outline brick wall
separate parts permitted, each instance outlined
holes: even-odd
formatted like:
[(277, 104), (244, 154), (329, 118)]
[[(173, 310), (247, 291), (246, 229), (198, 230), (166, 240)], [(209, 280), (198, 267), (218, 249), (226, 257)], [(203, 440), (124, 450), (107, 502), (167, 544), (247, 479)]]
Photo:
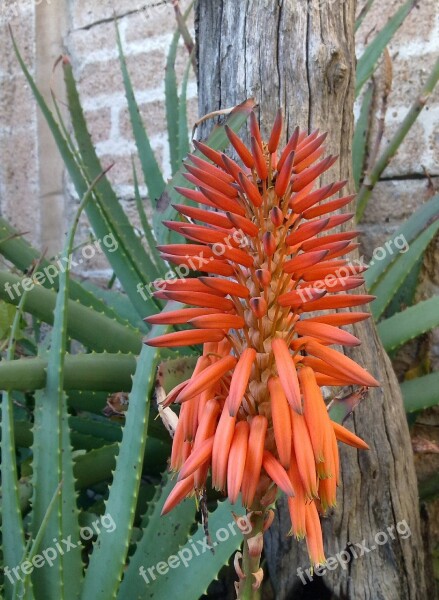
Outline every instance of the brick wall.
[[(50, 86), (50, 67), (63, 47), (71, 59), (92, 135), (104, 165), (115, 162), (109, 176), (129, 215), (136, 222), (137, 217), (132, 198), (131, 156), (135, 151), (119, 68), (112, 17), (116, 13), (122, 41), (141, 112), (157, 156), (167, 177), (169, 173), (169, 160), (166, 142), (163, 83), (166, 54), (174, 29), (174, 17), (171, 3), (158, 0), (102, 0), (95, 2), (80, 0), (5, 0), (0, 7), (0, 37), (4, 51), (0, 53), (0, 78), (2, 93), (0, 100), (0, 211), (39, 247), (48, 247), (49, 256), (59, 250), (76, 202), (71, 186), (63, 175), (51, 176), (56, 170), (57, 155), (47, 138), (47, 130), (41, 121), (12, 51), (6, 25), (10, 24), (26, 60), (47, 98)], [(432, 192), (429, 185), (438, 186), (439, 168), (439, 90), (437, 88), (417, 123), (375, 190), (363, 220), (368, 234), (364, 241), (364, 250), (367, 256)], [(389, 97), (382, 148), (393, 133), (428, 75), (439, 50), (439, 8), (436, 0), (421, 0), (396, 35), (389, 49), (393, 62), (393, 89)], [(366, 38), (370, 41), (403, 1), (392, 0), (384, 5), (377, 0), (357, 35), (357, 54), (361, 55)], [(106, 262), (100, 255), (82, 266), (81, 273), (100, 277), (108, 274)], [(190, 123), (196, 118), (196, 82), (192, 75), (188, 90)], [(187, 57), (186, 49), (181, 45), (178, 58), (178, 71), (181, 76)], [(84, 240), (89, 233), (87, 224), (83, 221), (81, 231)], [(58, 75), (54, 83), (62, 96), (62, 84)], [(181, 1), (183, 11), (189, 2)], [(432, 179), (426, 179), (424, 167)]]

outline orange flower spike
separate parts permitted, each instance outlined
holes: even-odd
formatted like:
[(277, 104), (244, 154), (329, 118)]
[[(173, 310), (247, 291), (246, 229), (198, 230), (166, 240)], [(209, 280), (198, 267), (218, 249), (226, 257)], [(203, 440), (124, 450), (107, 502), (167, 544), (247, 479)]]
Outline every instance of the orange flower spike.
[(172, 445), (172, 449), (170, 463), (170, 470), (175, 472), (180, 469), (184, 461), (183, 455), (184, 433), (183, 425), (181, 420), (179, 420), (175, 431)]
[(207, 439), (213, 436), (215, 432), (220, 408), (219, 403), (212, 396), (204, 403), (204, 408), (201, 415), (199, 415), (198, 423), (199, 423), (196, 434), (194, 444), (194, 451)]
[(233, 373), (229, 392), (228, 403), (228, 407), (231, 416), (235, 416), (240, 406), (247, 387), (250, 375), (256, 356), (256, 351), (252, 348), (247, 348), (242, 354)]
[(221, 415), (215, 434), (214, 443), (212, 453), (212, 484), (215, 489), (220, 490), (224, 490), (226, 485), (227, 469), (230, 449), (234, 434), (236, 421), (236, 416), (230, 416), (227, 404), (223, 408)]
[(346, 293), (364, 284), (360, 275), (367, 267), (349, 264), (343, 256), (355, 248), (356, 231), (339, 233), (332, 230), (350, 219), (353, 213), (330, 214), (352, 202), (352, 195), (325, 201), (339, 192), (347, 181), (334, 182), (316, 189), (318, 178), (337, 160), (332, 155), (322, 159), (324, 136), (315, 131), (308, 135), (296, 128), (283, 150), (278, 148), (282, 132), (282, 115), (278, 111), (268, 143), (262, 141), (256, 117), (250, 116), (250, 148), (228, 127), (226, 133), (241, 160), (234, 160), (196, 141), (195, 146), (205, 157), (189, 156), (185, 178), (198, 189), (176, 189), (196, 206), (175, 205), (183, 220), (164, 223), (183, 238), (181, 243), (160, 246), (164, 260), (192, 271), (203, 272), (206, 276), (157, 284), (156, 298), (178, 301), (187, 307), (147, 319), (151, 324), (192, 325), (194, 329), (178, 330), (147, 341), (151, 346), (164, 347), (204, 344), (203, 357), (192, 377), (172, 390), (165, 400), (166, 406), (174, 400), (182, 404), (173, 444), (170, 469), (180, 470), (179, 480), (164, 508), (165, 513), (196, 489), (204, 488), (211, 467), (213, 487), (226, 492), (233, 503), (241, 491), (243, 504), (257, 515), (273, 502), (279, 487), (289, 494), (288, 503), (292, 524), (291, 533), (306, 538), (313, 565), (325, 560), (318, 511), (334, 506), (339, 478), (338, 440), (362, 449), (368, 446), (351, 431), (330, 421), (319, 386), (378, 385), (377, 380), (354, 361), (329, 346), (333, 344), (356, 346), (360, 340), (341, 328), (369, 317), (366, 312), (323, 314), (315, 317), (305, 314), (315, 310), (346, 309), (370, 302), (372, 295)]
[(198, 421), (198, 412), (199, 396), (198, 396), (183, 404), (181, 408), (179, 418), (179, 423), (181, 419), (184, 435), (184, 441), (189, 442), (193, 442), (195, 438), (197, 429)]
[(244, 233), (252, 238), (256, 237), (258, 235), (259, 231), (258, 227), (248, 219), (239, 215), (230, 213), (231, 212), (226, 212), (227, 217), (232, 224), (238, 230), (242, 230)]
[(322, 532), (320, 520), (315, 502), (312, 502), (306, 506), (305, 520), (306, 522), (306, 538), (309, 555), (312, 565), (316, 566), (325, 562), (325, 558), (323, 544)]
[(328, 509), (336, 506), (336, 490), (337, 486), (335, 477), (327, 477), (329, 478), (319, 479), (319, 496), (321, 507), (324, 514)]
[(251, 420), (247, 455), (242, 486), (242, 497), (243, 505), (247, 507), (252, 506), (259, 480), (262, 465), (266, 433), (268, 425), (266, 417), (258, 415)]
[(218, 309), (192, 308), (183, 309), (161, 313), (147, 317), (143, 320), (151, 324), (182, 324), (186, 323), (192, 318), (203, 315), (219, 313)]
[(323, 343), (338, 344), (351, 347), (360, 345), (361, 343), (359, 339), (351, 334), (334, 326), (321, 323), (306, 323), (306, 321), (296, 323), (296, 330), (299, 335), (316, 337), (315, 338)]
[(316, 497), (318, 493), (317, 488), (317, 476), (313, 449), (309, 433), (304, 416), (298, 414), (290, 408), (290, 412), (292, 427), (294, 452), (297, 460), (297, 464), (303, 486), (307, 497), (311, 498)]
[(281, 198), (285, 193), (290, 183), (292, 173), (293, 169), (294, 159), (294, 151), (292, 151), (285, 161), (276, 179), (275, 188), (274, 187), (276, 195)]
[(295, 496), (288, 498), (288, 505), (292, 526), (289, 535), (293, 535), (298, 539), (304, 538), (306, 534), (305, 516), (307, 500), (298, 467), (294, 451), (292, 449), (290, 465), (288, 472), (289, 477), (292, 484)]
[(190, 495), (193, 490), (194, 486), (194, 476), (190, 476), (182, 481), (177, 482), (170, 494), (165, 502), (161, 512), (161, 516), (167, 514), (185, 498)]
[(198, 469), (206, 462), (210, 459), (212, 452), (214, 439), (212, 435), (212, 437), (208, 439), (203, 441), (191, 454), (184, 464), (180, 472), (178, 478), (178, 482), (193, 474)]
[(305, 219), (310, 219), (338, 210), (343, 207), (350, 203), (356, 197), (354, 195), (349, 196), (337, 199), (318, 206), (319, 207), (314, 207), (307, 210), (302, 214)]
[(221, 159), (221, 153), (201, 142), (193, 139), (193, 143), (196, 149), (200, 151), (201, 153), (218, 166), (223, 167), (222, 157)]
[(288, 496), (294, 496), (294, 491), (290, 479), (285, 469), (269, 451), (264, 451), (262, 465), (269, 476), (280, 489)]
[(251, 136), (254, 138), (257, 144), (261, 149), (262, 147), (262, 141), (260, 131), (256, 115), (253, 111), (250, 114), (249, 123), (249, 127)]
[(229, 500), (233, 505), (236, 501), (241, 488), (247, 454), (249, 432), (250, 428), (248, 423), (245, 421), (240, 421), (236, 426), (229, 455), (227, 473), (227, 487)]
[(370, 449), (367, 443), (350, 431), (341, 425), (335, 422), (331, 422), (334, 430), (335, 436), (338, 440), (346, 444), (356, 448), (366, 449)]
[(251, 149), (255, 164), (255, 168), (259, 178), (264, 181), (268, 176), (268, 171), (264, 155), (263, 155), (261, 146), (256, 139), (252, 135), (251, 140)]
[[(319, 479), (333, 478), (335, 479), (336, 472), (335, 467), (336, 461), (334, 456), (333, 435), (330, 418), (328, 417), (323, 426), (323, 462), (317, 464), (317, 470)], [(337, 455), (338, 453), (338, 447), (337, 449)]]
[(324, 422), (329, 419), (320, 388), (317, 384), (313, 370), (309, 367), (304, 366), (300, 369), (298, 374), (301, 390), (303, 394), (303, 412), (308, 429), (313, 449), (316, 463), (324, 460)]
[(302, 413), (301, 397), (299, 383), (295, 365), (286, 342), (282, 339), (278, 338), (272, 341), (272, 347), (279, 378), (286, 397), (290, 405), (296, 412)]
[(290, 411), (287, 400), (278, 377), (271, 377), (268, 382), (268, 388), (270, 393), (273, 424), (276, 446), (280, 461), (283, 467), (288, 469), (290, 465), (292, 444), (292, 433)]
[(255, 297), (250, 300), (250, 306), (253, 313), (257, 318), (263, 318), (267, 313), (267, 303), (263, 297)]
[(237, 362), (235, 357), (229, 355), (204, 368), (201, 372), (194, 373), (194, 374), (189, 383), (180, 393), (176, 400), (177, 403), (184, 402), (197, 395), (221, 379), (223, 375), (232, 369)]
[(278, 170), (282, 169), (284, 162), (291, 152), (296, 150), (298, 143), (300, 132), (299, 127), (296, 126), (293, 133), (284, 149), (281, 154), (280, 158), (277, 165)]
[(239, 176), (239, 181), (241, 188), (244, 193), (248, 198), (253, 206), (257, 207), (261, 206), (262, 202), (262, 197), (257, 188), (248, 178), (240, 173)]
[(219, 213), (190, 206), (183, 205), (179, 204), (174, 204), (176, 205), (172, 205), (174, 209), (184, 216), (201, 221), (208, 224), (225, 228), (231, 228), (231, 224), (227, 217)]
[(145, 344), (155, 347), (177, 347), (203, 343), (211, 341), (221, 341), (224, 336), (224, 332), (221, 330), (201, 330), (193, 329), (195, 330), (181, 331), (162, 335), (152, 339), (145, 340)]
[(281, 108), (277, 112), (273, 126), (267, 146), (268, 150), (271, 154), (275, 153), (278, 147), (282, 130), (283, 118)]
[(195, 317), (189, 320), (188, 323), (198, 328), (216, 329), (221, 328), (225, 330), (242, 328), (244, 326), (245, 322), (243, 318), (237, 315), (217, 313), (210, 315), (208, 314)]
[(236, 296), (240, 298), (247, 298), (249, 295), (249, 291), (247, 287), (232, 281), (219, 278), (205, 277), (200, 277), (199, 280), (207, 286), (212, 289), (223, 293), (232, 295)]
[(254, 162), (251, 152), (247, 148), (240, 138), (236, 135), (232, 129), (231, 130), (226, 124), (224, 129), (227, 136), (230, 142), (235, 149), (245, 166), (249, 168), (253, 168)]
[(310, 354), (319, 358), (343, 373), (354, 382), (360, 384), (370, 387), (378, 387), (379, 385), (378, 381), (371, 375), (351, 359), (333, 349), (323, 346), (317, 342), (311, 341), (306, 344), (306, 348)]

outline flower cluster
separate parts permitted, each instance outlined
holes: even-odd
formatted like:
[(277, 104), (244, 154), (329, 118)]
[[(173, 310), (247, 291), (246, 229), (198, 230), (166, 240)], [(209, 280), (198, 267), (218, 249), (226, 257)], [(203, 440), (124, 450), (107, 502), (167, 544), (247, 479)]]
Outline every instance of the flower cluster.
[[(365, 305), (373, 296), (345, 293), (362, 285), (362, 267), (352, 266), (342, 257), (358, 246), (353, 241), (359, 232), (326, 233), (352, 218), (353, 212), (332, 214), (352, 202), (353, 195), (325, 201), (339, 192), (346, 182), (337, 182), (314, 189), (321, 174), (330, 168), (336, 157), (322, 158), (325, 135), (314, 132), (308, 135), (296, 128), (283, 151), (278, 151), (283, 117), (279, 111), (267, 144), (262, 139), (255, 115), (250, 116), (251, 143), (249, 149), (235, 133), (226, 127), (227, 135), (242, 164), (196, 141), (197, 154), (188, 156), (186, 179), (198, 189), (178, 188), (179, 193), (197, 205), (176, 205), (182, 219), (166, 225), (186, 238), (185, 243), (160, 246), (163, 257), (170, 263), (190, 265), (190, 260), (202, 252), (208, 259), (200, 268), (205, 276), (168, 281), (156, 294), (159, 298), (178, 301), (191, 307), (147, 318), (150, 323), (178, 325), (180, 330), (147, 341), (148, 345), (173, 347), (203, 343), (203, 352), (190, 379), (175, 387), (165, 402), (181, 404), (171, 457), (171, 468), (180, 474), (162, 512), (167, 512), (184, 498), (204, 487), (210, 471), (214, 488), (225, 491), (233, 504), (241, 493), (242, 504), (250, 511), (267, 511), (280, 488), (288, 497), (292, 534), (306, 540), (313, 565), (325, 561), (319, 514), (335, 504), (339, 470), (338, 440), (358, 448), (368, 448), (366, 443), (342, 426), (331, 421), (321, 392), (321, 386), (380, 385), (368, 372), (331, 345), (356, 346), (361, 341), (342, 327), (368, 318), (369, 313), (332, 310)], [(211, 247), (226, 240), (230, 240), (220, 256)], [(231, 233), (237, 231), (246, 239), (244, 248)]]

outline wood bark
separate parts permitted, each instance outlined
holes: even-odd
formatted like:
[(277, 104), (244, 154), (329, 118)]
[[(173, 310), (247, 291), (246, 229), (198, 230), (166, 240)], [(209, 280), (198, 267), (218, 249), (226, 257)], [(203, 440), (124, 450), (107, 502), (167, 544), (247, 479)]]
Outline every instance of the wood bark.
[[(341, 448), (342, 482), (338, 492), (337, 508), (323, 520), (326, 556), (330, 557), (348, 549), (349, 542), (376, 548), (349, 562), (343, 569), (338, 562), (336, 568), (304, 585), (297, 573), (297, 567), (307, 569), (309, 565), (305, 544), (286, 536), (291, 524), (284, 502), (280, 502), (275, 521), (265, 537), (265, 555), (277, 599), (321, 598), (403, 600), (425, 600), (426, 594), (417, 489), (410, 439), (399, 388), (390, 362), (377, 336), (373, 323), (369, 320), (354, 326), (353, 331), (362, 341), (361, 347), (348, 351), (351, 357), (370, 371), (382, 384), (381, 388), (373, 389), (346, 423), (370, 445), (370, 451), (358, 451), (347, 447)], [(259, 103), (261, 127), (266, 137), (279, 105), (284, 109), (286, 122), (285, 137), (291, 135), (296, 124), (310, 131), (316, 128), (328, 132), (327, 151), (341, 157), (322, 182), (348, 179), (347, 191), (353, 190), (351, 156), (355, 70), (354, 25), (354, 1), (348, 0), (199, 0), (196, 9), (196, 30), (198, 46), (199, 115), (233, 106), (252, 96)], [(399, 535), (396, 529), (404, 530), (403, 521), (410, 528), (411, 536)], [(201, 137), (206, 135), (211, 124), (202, 128)], [(385, 533), (389, 541), (381, 544)]]

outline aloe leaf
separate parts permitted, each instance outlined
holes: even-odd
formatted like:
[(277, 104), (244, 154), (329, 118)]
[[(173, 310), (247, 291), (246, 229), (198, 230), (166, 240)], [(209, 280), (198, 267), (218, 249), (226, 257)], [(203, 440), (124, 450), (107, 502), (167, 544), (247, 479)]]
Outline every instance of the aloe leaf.
[(369, 124), (373, 89), (371, 84), (367, 89), (364, 95), (358, 120), (356, 124), (352, 144), (353, 175), (356, 189), (357, 191), (359, 189), (360, 181), (364, 171), (367, 143), (367, 133), (369, 128)]
[[(25, 553), (25, 538), (20, 506), (17, 465), (15, 450), (14, 412), (12, 396), (10, 390), (6, 389), (2, 392), (1, 411), (1, 445), (2, 467), (1, 471), (2, 487), (2, 527), (3, 565), (10, 567), (14, 567), (20, 564)], [(16, 339), (19, 331), (25, 295), (24, 294), (15, 313), (11, 329), (6, 361), (12, 361), (14, 357)], [(5, 591), (7, 599), (12, 597), (13, 587), (9, 577), (5, 576)], [(23, 597), (26, 600), (30, 600), (34, 598), (31, 584), (26, 590)]]
[[(175, 481), (169, 474), (165, 474), (158, 488), (154, 498), (150, 501), (147, 511), (142, 520), (142, 537), (138, 542), (134, 553), (130, 558), (129, 564), (124, 574), (117, 598), (121, 600), (128, 598), (135, 600), (140, 600), (146, 596), (145, 585), (141, 575), (141, 567), (148, 574), (147, 569), (152, 568), (162, 561), (166, 561), (182, 546), (186, 543), (189, 537), (191, 527), (195, 521), (195, 504), (194, 500), (180, 503), (170, 514), (162, 517), (161, 513), (165, 500), (175, 485)], [(160, 576), (152, 571), (155, 577)]]
[[(33, 435), (33, 481), (34, 493), (32, 501), (32, 516), (31, 527), (35, 538), (43, 522), (54, 491), (61, 485), (60, 494), (53, 513), (48, 519), (42, 541), (43, 546), (47, 548), (57, 539), (79, 539), (79, 526), (73, 472), (73, 461), (68, 422), (67, 401), (64, 389), (64, 367), (67, 341), (68, 337), (67, 322), (70, 257), (72, 253), (74, 238), (81, 213), (90, 199), (93, 186), (98, 182), (97, 178), (87, 190), (81, 201), (66, 240), (63, 257), (66, 261), (66, 267), (59, 276), (59, 290), (57, 295), (50, 349), (48, 355), (46, 382), (44, 392), (36, 394), (35, 411), (35, 425)], [(66, 553), (57, 552), (54, 564), (34, 571), (32, 579), (37, 595), (48, 597), (58, 597), (62, 600), (76, 600), (79, 596), (79, 587), (82, 577), (81, 545), (77, 544)]]
[[(389, 249), (385, 254), (382, 259), (374, 262), (364, 274), (366, 286), (370, 292), (374, 292), (376, 284), (388, 269), (390, 265), (396, 261), (400, 255), (400, 251), (406, 247), (406, 244), (410, 244), (430, 225), (439, 219), (439, 195), (437, 194), (418, 208), (415, 212), (397, 231), (383, 246)], [(397, 249), (399, 240), (403, 243), (401, 249)]]
[(189, 141), (189, 132), (187, 116), (187, 90), (189, 75), (192, 63), (191, 62), (192, 54), (184, 71), (184, 73), (181, 87), (181, 91), (179, 101), (179, 115), (178, 119), (179, 127), (179, 164), (186, 157), (190, 150)]
[[(183, 176), (183, 167), (180, 168), (166, 187), (157, 205), (157, 209), (153, 215), (153, 224), (157, 239), (158, 244), (166, 244), (173, 240), (172, 232), (162, 226), (162, 221), (176, 219), (177, 213), (171, 204), (178, 203), (187, 203), (186, 199), (176, 192), (175, 186), (179, 186), (188, 188), (192, 186)], [(238, 131), (246, 121), (248, 116), (255, 105), (254, 99), (248, 99), (241, 104), (235, 107), (228, 116), (225, 122), (233, 131)], [(223, 150), (230, 144), (224, 130), (224, 124), (214, 128), (205, 143), (209, 146), (217, 150)], [(198, 151), (194, 153), (200, 157), (201, 155)]]
[(165, 102), (166, 116), (170, 156), (171, 171), (173, 176), (179, 167), (179, 100), (177, 88), (177, 80), (175, 68), (175, 64), (180, 34), (178, 28), (174, 33), (169, 49), (165, 69)]
[[(107, 181), (103, 189), (109, 194), (104, 204), (96, 190), (94, 194), (96, 201), (89, 204), (87, 214), (98, 239), (102, 240), (111, 234), (118, 244), (116, 251), (112, 251), (104, 244), (103, 249), (110, 263), (138, 313), (141, 318), (155, 312), (158, 304), (152, 300), (150, 296), (139, 293), (139, 286), (148, 282), (144, 273), (139, 272), (138, 268), (143, 262), (133, 263), (133, 257), (127, 250), (127, 244), (137, 258), (141, 257), (141, 253), (145, 254), (140, 242), (135, 235), (133, 229), (115, 197), (114, 192)], [(81, 198), (86, 192), (88, 187), (88, 182), (76, 161), (51, 112), (39, 91), (24, 62), (13, 39), (14, 50), (22, 70), (31, 88), (33, 94), (45, 118), (77, 192)], [(64, 64), (64, 71), (66, 79), (68, 102), (77, 139), (79, 134), (78, 144), (84, 144), (81, 154), (94, 176), (98, 175), (102, 170), (96, 157), (85, 123), (70, 65)], [(109, 219), (109, 208), (111, 203), (111, 216)]]
[[(33, 540), (29, 539), (28, 544), (30, 547), (29, 552), (25, 554), (22, 562), (31, 562), (36, 555), (42, 544), (50, 518), (51, 518), (59, 502), (59, 497), (61, 493), (61, 489), (62, 483), (60, 483), (54, 492), (50, 501), (39, 528)], [(21, 585), (22, 589), (18, 594), (14, 593), (13, 600), (16, 600), (17, 597), (22, 598), (23, 596), (32, 584), (28, 584), (28, 577), (30, 576), (26, 573), (23, 577)]]
[[(154, 386), (156, 369), (159, 359), (159, 352), (155, 349), (145, 345), (140, 355), (134, 376), (132, 390), (129, 397), (129, 405), (112, 485), (106, 505), (106, 512), (118, 520), (116, 532), (101, 531), (94, 547), (84, 582), (82, 599), (107, 600), (115, 597), (121, 579), (130, 537), (130, 531), (132, 526), (146, 442), (149, 412), (149, 398)], [(158, 335), (168, 330), (167, 326), (154, 326), (152, 330), (151, 336)], [(169, 303), (165, 310), (174, 308), (174, 303)]]
[(374, 293), (377, 297), (371, 306), (372, 313), (377, 320), (380, 317), (394, 296), (397, 291), (404, 282), (408, 274), (422, 255), (429, 244), (439, 229), (439, 220), (430, 225), (410, 246), (406, 252), (400, 255), (373, 289)]
[[(139, 294), (139, 283), (147, 284), (159, 275), (154, 265), (148, 256), (120, 204), (105, 175), (93, 191), (96, 202), (90, 203), (87, 208), (87, 214), (98, 238), (103, 240), (110, 232), (117, 243), (117, 247), (115, 251), (110, 252), (108, 248), (103, 248), (126, 292), (137, 309), (141, 317), (156, 311), (162, 304), (150, 296)], [(103, 172), (89, 133), (70, 64), (63, 64), (68, 102), (73, 128), (88, 175), (91, 180)], [(78, 193), (82, 191), (77, 188)]]
[[(163, 277), (167, 270), (167, 268), (164, 262), (156, 248), (157, 242), (155, 239), (144, 208), (140, 194), (137, 175), (133, 161), (133, 173), (134, 195), (137, 209), (147, 244), (152, 259), (157, 269), (158, 274)], [(151, 202), (149, 198), (148, 202), (151, 207)]]
[[(51, 278), (40, 278), (39, 283), (43, 286), (49, 289), (58, 287), (59, 268), (55, 265), (55, 270), (49, 261), (42, 259), (41, 254), (28, 243), (18, 231), (10, 225), (7, 221), (0, 217), (0, 253), (17, 268), (23, 272), (28, 272), (37, 260), (39, 264), (39, 271), (44, 273), (46, 269), (51, 273)], [(72, 280), (70, 284), (69, 295), (72, 300), (77, 300), (82, 304), (121, 322), (125, 324), (125, 320), (120, 318), (118, 314), (112, 310), (92, 294), (87, 291), (79, 282)]]
[(356, 71), (356, 85), (355, 94), (358, 95), (362, 87), (376, 69), (377, 63), (384, 49), (391, 40), (393, 36), (416, 4), (416, 0), (409, 0), (404, 4), (398, 10), (376, 36), (369, 45), (365, 49), (361, 57), (358, 59)]
[(416, 412), (439, 404), (439, 372), (435, 372), (421, 377), (405, 381), (401, 385), (401, 389), (403, 396), (405, 410), (408, 413)]
[[(117, 442), (90, 451), (75, 457), (74, 462), (74, 472), (77, 489), (85, 489), (102, 482), (109, 480), (113, 475), (120, 446)], [(143, 457), (143, 472), (149, 476), (159, 476), (166, 466), (166, 462), (170, 452), (170, 444), (152, 437), (147, 437), (146, 446)], [(126, 501), (130, 503), (134, 501), (131, 497)]]
[[(69, 390), (88, 390), (116, 392), (130, 390), (132, 384), (131, 377), (135, 370), (136, 362), (135, 356), (131, 354), (116, 354), (103, 353), (99, 354), (88, 354), (66, 355), (64, 369), (64, 389)], [(34, 358), (24, 358), (8, 362), (0, 361), (0, 389), (10, 389), (26, 391), (42, 389), (46, 384), (46, 371), (48, 364), (45, 358), (38, 357)]]
[(160, 197), (165, 187), (165, 183), (158, 163), (153, 151), (147, 134), (141, 118), (140, 113), (135, 97), (122, 48), (119, 32), (116, 25), (117, 43), (120, 63), (125, 90), (134, 138), (136, 144), (145, 182), (150, 198), (153, 201)]
[(108, 443), (113, 443), (121, 441), (122, 435), (122, 428), (120, 424), (103, 418), (99, 419), (81, 415), (82, 416), (69, 416), (69, 425), (73, 432), (92, 436), (96, 436)]
[(378, 325), (378, 331), (382, 342), (385, 348), (388, 352), (393, 350), (410, 340), (426, 332), (439, 325), (439, 296), (435, 296), (427, 300), (419, 302), (415, 305), (408, 308), (401, 312), (395, 314), (391, 317), (382, 321)]
[[(138, 353), (141, 346), (141, 334), (132, 327), (125, 325), (102, 314), (75, 301), (69, 299), (68, 303), (69, 313), (67, 325), (67, 332), (69, 336), (79, 341), (85, 346), (97, 351), (130, 352)], [(49, 324), (53, 324), (53, 312), (56, 302), (56, 293), (39, 285), (35, 285), (26, 294), (24, 305), (24, 310)], [(20, 295), (23, 289), (22, 284), (24, 280), (5, 271), (0, 271), (0, 298), (14, 304), (18, 304)], [(19, 294), (15, 293), (18, 289)]]
[(146, 334), (150, 329), (149, 325), (134, 312), (132, 304), (128, 296), (122, 292), (116, 290), (103, 288), (90, 281), (84, 281), (83, 287), (93, 295), (104, 303), (108, 307), (116, 313), (121, 321), (127, 326), (126, 329), (131, 330), (133, 329), (138, 332)]
[[(199, 525), (195, 534), (180, 548), (175, 546), (172, 555), (165, 558), (164, 565), (154, 561), (150, 564), (144, 564), (147, 581), (139, 581), (140, 594), (134, 598), (148, 597), (152, 600), (159, 600), (166, 598), (181, 597), (181, 590), (185, 590), (185, 598), (198, 598), (205, 594), (211, 581), (216, 578), (222, 567), (227, 564), (231, 556), (240, 546), (242, 542), (242, 535), (232, 516), (232, 509), (235, 513), (242, 514), (242, 509), (225, 501), (219, 503), (216, 509), (208, 515), (209, 528), (214, 548), (214, 554), (206, 544), (205, 535), (203, 527)], [(155, 580), (147, 567), (160, 568), (161, 574), (154, 570)], [(172, 567), (167, 563), (172, 560)], [(189, 499), (183, 502), (194, 502)]]

